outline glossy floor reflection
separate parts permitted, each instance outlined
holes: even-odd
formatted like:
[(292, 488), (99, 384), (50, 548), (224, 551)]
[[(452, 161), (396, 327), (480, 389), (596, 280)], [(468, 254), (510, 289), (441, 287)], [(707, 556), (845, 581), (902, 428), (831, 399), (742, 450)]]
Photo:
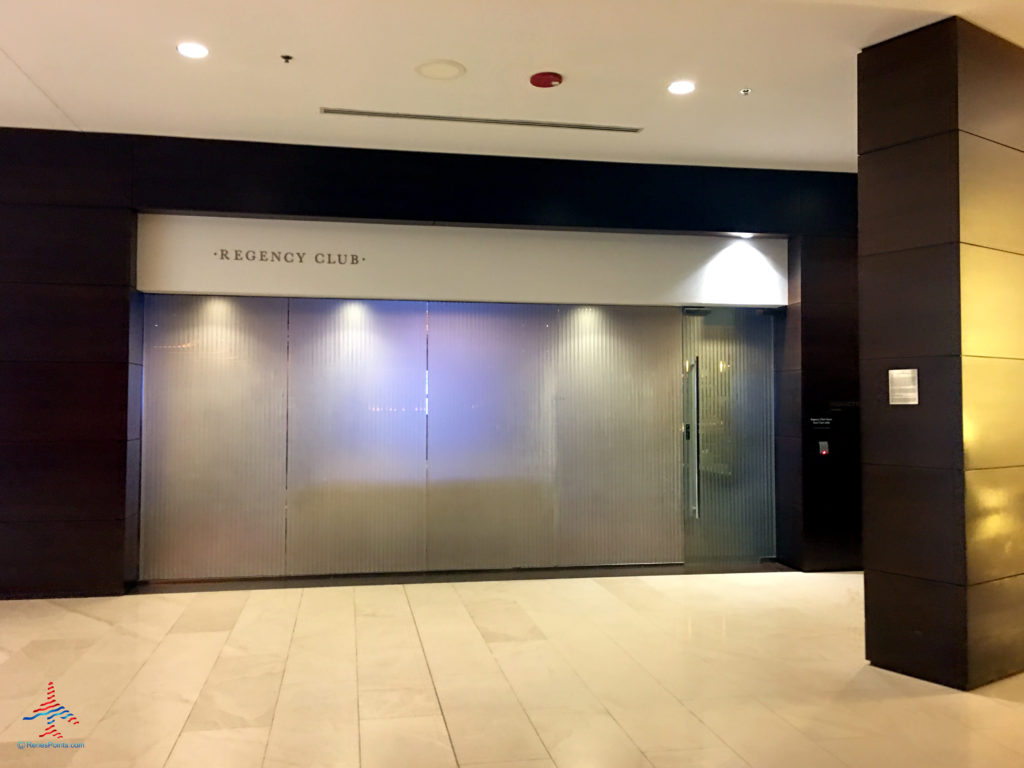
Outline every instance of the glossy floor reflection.
[[(0, 766), (142, 766), (438, 768), (633, 768), (768, 768), (1021, 766), (1024, 762), (1024, 675), (966, 694), (872, 668), (863, 661), (861, 575), (776, 572), (722, 575), (649, 576), (134, 595), (124, 597), (0, 602)], [(38, 740), (39, 720), (23, 721), (42, 701), (51, 680), (58, 700), (78, 717), (78, 725), (56, 721), (68, 740), (84, 740), (84, 749), (18, 749), (18, 741)]]

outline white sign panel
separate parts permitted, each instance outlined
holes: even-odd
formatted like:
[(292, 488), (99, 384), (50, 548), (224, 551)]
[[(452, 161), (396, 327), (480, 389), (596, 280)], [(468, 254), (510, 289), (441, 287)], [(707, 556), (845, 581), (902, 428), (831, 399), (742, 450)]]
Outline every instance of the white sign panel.
[(888, 373), (889, 393), (889, 405), (919, 405), (918, 369), (890, 369)]
[(605, 233), (188, 216), (141, 214), (138, 221), (138, 288), (143, 292), (578, 304), (779, 306), (787, 304), (787, 242), (783, 239), (746, 240), (723, 237)]

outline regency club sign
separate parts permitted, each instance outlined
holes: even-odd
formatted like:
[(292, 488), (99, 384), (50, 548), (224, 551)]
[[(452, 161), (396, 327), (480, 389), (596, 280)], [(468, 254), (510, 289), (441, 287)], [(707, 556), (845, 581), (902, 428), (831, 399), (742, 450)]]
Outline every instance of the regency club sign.
[(365, 263), (366, 258), (355, 253), (327, 252), (317, 252), (311, 254), (305, 251), (289, 251), (260, 249), (226, 248), (220, 248), (214, 251), (214, 256), (220, 261), (302, 264), (310, 263), (315, 264), (345, 266), (354, 266)]
[(144, 214), (138, 215), (137, 286), (141, 292), (257, 296), (573, 304), (781, 306), (787, 303), (787, 241), (687, 235), (528, 230), (481, 227)]

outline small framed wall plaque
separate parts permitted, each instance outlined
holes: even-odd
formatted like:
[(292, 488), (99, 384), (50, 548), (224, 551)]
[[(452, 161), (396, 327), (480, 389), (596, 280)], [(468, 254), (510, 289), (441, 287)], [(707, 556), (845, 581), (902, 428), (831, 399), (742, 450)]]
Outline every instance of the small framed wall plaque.
[(919, 405), (918, 369), (888, 369), (888, 389), (890, 405)]

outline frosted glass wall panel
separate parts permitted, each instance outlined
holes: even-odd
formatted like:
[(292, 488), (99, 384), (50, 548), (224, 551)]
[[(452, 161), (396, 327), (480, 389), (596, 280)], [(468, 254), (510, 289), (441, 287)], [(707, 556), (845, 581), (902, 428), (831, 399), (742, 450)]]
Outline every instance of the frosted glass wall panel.
[(425, 503), (426, 437), (425, 430), (426, 308), (423, 302), (349, 301), (318, 299), (292, 299), (290, 305), (290, 365), (288, 455), (287, 569), (292, 574), (425, 570)]
[(560, 307), (552, 356), (556, 374), (555, 411), (558, 564), (563, 565), (674, 562), (683, 560), (680, 461), (681, 312), (673, 308), (607, 307)]
[(554, 444), (555, 372), (552, 363), (558, 310), (546, 305), (429, 303), (429, 422), (428, 566), (433, 569), (509, 568), (554, 565), (555, 448)]
[(284, 573), (284, 496), (287, 362), (286, 357), (287, 300), (283, 299), (149, 295), (145, 301), (141, 548), (141, 577), (145, 579), (178, 579), (278, 575)]
[[(686, 371), (684, 389), (688, 414), (695, 405), (692, 360), (698, 358), (700, 447), (696, 483), (687, 483), (686, 560), (745, 560), (775, 556), (774, 457), (773, 318), (752, 309), (715, 309), (705, 316), (684, 315), (684, 350), (692, 366)], [(687, 450), (685, 464), (687, 476), (692, 478), (697, 454)], [(699, 506), (699, 518), (693, 514), (694, 506)], [(699, 491), (699, 505), (694, 497)]]

